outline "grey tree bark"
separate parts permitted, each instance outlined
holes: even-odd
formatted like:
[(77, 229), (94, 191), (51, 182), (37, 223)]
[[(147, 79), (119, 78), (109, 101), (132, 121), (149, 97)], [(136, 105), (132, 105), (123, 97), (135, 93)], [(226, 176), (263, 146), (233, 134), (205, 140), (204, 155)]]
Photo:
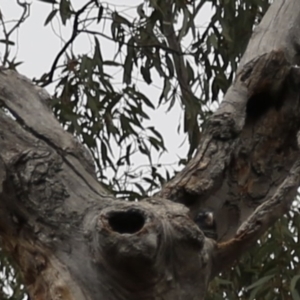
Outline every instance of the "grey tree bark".
[[(47, 105), (48, 94), (14, 71), (0, 70), (0, 232), (3, 246), (12, 256), (20, 268), (29, 293), (34, 300), (44, 299), (109, 300), (124, 299), (129, 300), (142, 299), (149, 300), (204, 299), (209, 281), (251, 247), (264, 231), (286, 212), (295, 196), (300, 182), (300, 156), (298, 138), (300, 123), (300, 103), (299, 99), (300, 73), (298, 68), (300, 48), (300, 2), (296, 0), (277, 0), (270, 8), (261, 23), (255, 30), (239, 68), (236, 79), (228, 91), (220, 107), (211, 118), (202, 136), (197, 153), (184, 170), (162, 188), (156, 196), (137, 203), (129, 203), (115, 199), (103, 188), (94, 175), (93, 163), (84, 147), (62, 129)], [(218, 240), (207, 239), (192, 220), (202, 207), (212, 208), (216, 216)]]

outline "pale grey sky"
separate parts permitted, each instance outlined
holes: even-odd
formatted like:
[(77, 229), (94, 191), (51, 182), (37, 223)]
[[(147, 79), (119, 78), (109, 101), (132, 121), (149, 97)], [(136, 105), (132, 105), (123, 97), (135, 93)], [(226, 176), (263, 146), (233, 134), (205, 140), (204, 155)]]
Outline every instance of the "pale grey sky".
[[(52, 25), (44, 26), (44, 22), (51, 10), (51, 5), (34, 0), (32, 2), (30, 16), (21, 27), (14, 38), (18, 45), (12, 49), (17, 56), (18, 60), (25, 62), (18, 68), (19, 72), (31, 78), (37, 77), (50, 70), (51, 65), (57, 53), (64, 44), (64, 40), (68, 39), (71, 33), (71, 26), (62, 27), (60, 20), (56, 19)], [(182, 133), (177, 132), (178, 123), (182, 121), (181, 110), (178, 102), (171, 111), (166, 114), (166, 106), (154, 111), (149, 111), (151, 121), (144, 121), (148, 125), (154, 125), (164, 138), (168, 152), (159, 157), (154, 153), (153, 163), (172, 163), (178, 161), (178, 157), (184, 157), (187, 151), (188, 146), (186, 140), (183, 146), (184, 137)], [(144, 83), (140, 74), (136, 73), (137, 80), (136, 84), (149, 98), (153, 103), (157, 103), (164, 82), (157, 76), (153, 78), (153, 82), (150, 86)], [(14, 0), (1, 0), (1, 10), (4, 17), (5, 21), (18, 19), (21, 13), (21, 10)], [(135, 16), (137, 5), (141, 3), (141, 0), (109, 0), (106, 2), (112, 5), (116, 5), (116, 9), (130, 16)], [(82, 36), (77, 39), (73, 49), (77, 53), (86, 53), (92, 51), (93, 47), (93, 40)], [(116, 45), (104, 38), (100, 38), (100, 44), (104, 59), (112, 59), (116, 49)], [(207, 6), (197, 18), (197, 23), (204, 26), (209, 19), (211, 12), (210, 7)], [(146, 163), (144, 156), (136, 155), (133, 162), (135, 166), (142, 165)], [(81, 0), (71, 0), (72, 4), (76, 7), (80, 7), (86, 2)], [(121, 83), (122, 73), (115, 74), (115, 84)], [(107, 24), (104, 28), (97, 28), (97, 30), (103, 30), (109, 34), (111, 25)], [(191, 41), (191, 36), (186, 39), (187, 46)], [(0, 28), (0, 39), (2, 34), (2, 28)], [(0, 55), (4, 49), (0, 47)], [(47, 91), (52, 92), (51, 86)]]

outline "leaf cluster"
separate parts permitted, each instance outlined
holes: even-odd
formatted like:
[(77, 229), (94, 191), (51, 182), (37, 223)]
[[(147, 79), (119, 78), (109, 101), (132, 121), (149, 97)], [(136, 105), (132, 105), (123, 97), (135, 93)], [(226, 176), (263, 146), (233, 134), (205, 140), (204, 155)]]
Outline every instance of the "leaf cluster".
[(294, 207), (288, 214), (283, 217), (260, 239), (252, 250), (244, 255), (241, 261), (224, 274), (222, 274), (211, 283), (207, 298), (208, 300), (227, 299), (253, 300), (256, 299), (277, 300), (288, 299), (299, 300), (300, 280), (299, 272), (300, 268), (299, 259), (300, 252), (299, 241), (300, 216), (297, 202)]

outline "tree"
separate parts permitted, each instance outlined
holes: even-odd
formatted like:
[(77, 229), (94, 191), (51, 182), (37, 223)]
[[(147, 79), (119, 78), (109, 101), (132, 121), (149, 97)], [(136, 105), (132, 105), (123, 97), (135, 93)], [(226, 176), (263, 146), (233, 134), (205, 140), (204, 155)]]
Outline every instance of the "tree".
[[(35, 82), (44, 87), (53, 82), (62, 54), (67, 56), (53, 98), (13, 71), (2, 69), (0, 76), (1, 121), (0, 132), (1, 232), (3, 248), (11, 255), (21, 271), (25, 285), (33, 299), (71, 298), (78, 299), (184, 299), (204, 299), (209, 281), (221, 272), (228, 270), (236, 259), (249, 250), (269, 227), (286, 212), (296, 195), (299, 184), (299, 165), (297, 134), (299, 129), (298, 94), (298, 36), (297, 32), (299, 4), (295, 1), (275, 1), (259, 25), (255, 26), (267, 8), (267, 3), (225, 1), (221, 3), (212, 2), (216, 9), (209, 25), (188, 51), (182, 51), (181, 41), (190, 31), (197, 37), (194, 17), (207, 1), (192, 2), (180, 1), (151, 1), (137, 7), (139, 19), (132, 23), (119, 13), (95, 1), (90, 1), (77, 10), (73, 9), (68, 1), (62, 0), (58, 10), (55, 3), (46, 24), (59, 12), (63, 23), (73, 21), (73, 34), (55, 60), (50, 71)], [(166, 102), (172, 107), (180, 99), (184, 112), (184, 129), (189, 139), (190, 146), (187, 165), (171, 179), (163, 177), (151, 163), (151, 146), (161, 152), (165, 148), (162, 137), (153, 127), (145, 128), (142, 120), (147, 117), (145, 106), (154, 108), (153, 103), (132, 84), (132, 74), (137, 67), (148, 85), (152, 82), (151, 72), (154, 68), (165, 82), (159, 103)], [(101, 32), (88, 29), (86, 22), (103, 20), (111, 15), (112, 38), (118, 42), (120, 54), (124, 46), (128, 50), (124, 64), (103, 59), (97, 37), (93, 55), (77, 56), (68, 48), (81, 33), (104, 36)], [(292, 296), (297, 300), (297, 276), (293, 278), (290, 288), (285, 287), (285, 278), (276, 279), (275, 274), (268, 274), (252, 285), (252, 294), (242, 288), (226, 287), (227, 297), (234, 297), (233, 291), (241, 297), (272, 299)], [(127, 173), (125, 185), (105, 177), (106, 166), (110, 166), (117, 175), (119, 166), (130, 165), (131, 152), (137, 149), (149, 159), (151, 176), (132, 183), (135, 174)], [(192, 220), (201, 209), (207, 207), (213, 209), (217, 225), (217, 241), (205, 237)], [(120, 91), (114, 89), (105, 66), (123, 67), (125, 88)], [(9, 57), (10, 47), (13, 43), (2, 19), (6, 39), (3, 65), (14, 69), (19, 64)], [(226, 90), (225, 98), (216, 112), (208, 119), (204, 107)], [(66, 129), (80, 138), (91, 151), (94, 161), (85, 148), (62, 129), (51, 113), (49, 105)], [(236, 77), (228, 91), (236, 69), (237, 61), (244, 50), (254, 24), (255, 32), (239, 65)], [(188, 54), (204, 66), (204, 74), (195, 74), (195, 69), (187, 59)], [(125, 149), (117, 160), (113, 159), (111, 145), (115, 142)], [(148, 197), (140, 202), (118, 201), (113, 195), (133, 200)], [(182, 14), (183, 20), (177, 33), (174, 26)], [(214, 283), (216, 291), (226, 281), (219, 279)], [(23, 3), (24, 13), (17, 26), (24, 20), (28, 6)], [(242, 26), (232, 26), (233, 21), (244, 22)], [(93, 175), (93, 160), (97, 167), (97, 176)], [(287, 231), (291, 230), (287, 220), (283, 219)], [(268, 282), (269, 290), (264, 289), (260, 286)], [(93, 7), (96, 16), (87, 15)], [(198, 87), (202, 92), (200, 97), (195, 96)], [(134, 190), (127, 189), (130, 183), (136, 186)], [(85, 108), (82, 112), (82, 98)], [(289, 242), (296, 242), (291, 236)], [(276, 236), (277, 230), (270, 232)], [(156, 195), (149, 197), (155, 190)]]

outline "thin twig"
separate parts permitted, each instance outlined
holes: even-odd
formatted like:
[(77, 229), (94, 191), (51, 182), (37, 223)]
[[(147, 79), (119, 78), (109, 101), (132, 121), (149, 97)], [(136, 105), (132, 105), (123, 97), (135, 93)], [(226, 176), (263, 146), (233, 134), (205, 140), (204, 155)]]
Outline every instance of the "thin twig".
[(75, 11), (75, 16), (74, 20), (72, 33), (70, 38), (59, 52), (56, 57), (53, 63), (49, 73), (47, 75), (48, 79), (43, 83), (42, 82), (41, 86), (44, 87), (51, 83), (53, 79), (54, 73), (56, 69), (58, 62), (61, 57), (72, 43), (80, 32), (78, 29), (79, 19), (80, 15), (85, 11), (88, 6), (94, 3), (94, 0), (92, 0), (87, 3), (80, 9), (76, 12)]
[(9, 48), (9, 39), (12, 34), (15, 30), (19, 28), (22, 23), (27, 19), (30, 14), (30, 4), (25, 2), (23, 3), (19, 0), (17, 0), (18, 5), (23, 8), (23, 12), (21, 16), (13, 27), (7, 32), (3, 16), (0, 19), (1, 23), (3, 27), (3, 31), (6, 43), (5, 44), (5, 48), (3, 57), (2, 64), (4, 67), (8, 62), (8, 58), (10, 53)]

